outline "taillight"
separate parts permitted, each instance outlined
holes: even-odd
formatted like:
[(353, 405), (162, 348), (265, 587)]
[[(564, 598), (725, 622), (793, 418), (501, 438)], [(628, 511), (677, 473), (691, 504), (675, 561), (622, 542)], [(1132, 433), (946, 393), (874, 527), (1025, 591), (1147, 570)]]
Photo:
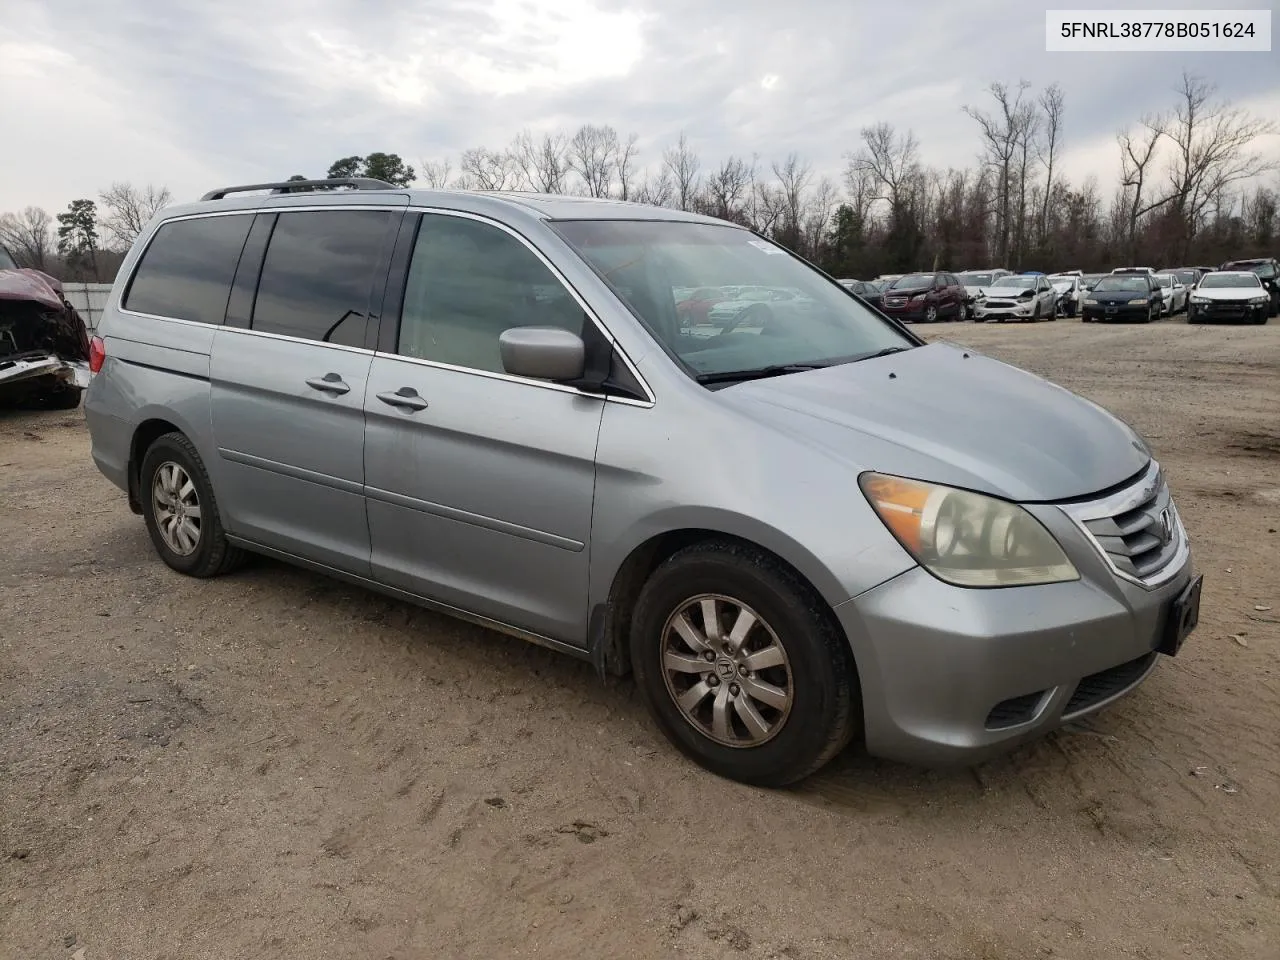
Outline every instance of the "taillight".
[(92, 374), (98, 373), (101, 369), (106, 358), (105, 343), (100, 337), (95, 336), (90, 339), (89, 364), (89, 368)]

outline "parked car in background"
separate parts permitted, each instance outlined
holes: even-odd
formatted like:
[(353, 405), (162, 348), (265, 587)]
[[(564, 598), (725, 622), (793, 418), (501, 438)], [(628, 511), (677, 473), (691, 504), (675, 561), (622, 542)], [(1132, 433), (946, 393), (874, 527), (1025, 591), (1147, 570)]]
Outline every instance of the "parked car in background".
[(1176, 268), (1165, 268), (1157, 272), (1163, 274), (1169, 274), (1175, 277), (1189, 290), (1196, 285), (1205, 272), (1201, 268), (1191, 267), (1180, 267)]
[(1262, 284), (1266, 289), (1270, 298), (1269, 315), (1274, 316), (1280, 314), (1280, 262), (1273, 258), (1259, 258), (1246, 260), (1230, 261), (1220, 268), (1224, 271), (1238, 271), (1247, 270), (1258, 276)]
[(957, 275), (968, 296), (971, 309), (978, 298), (985, 296), (985, 288), (990, 287), (1000, 277), (1011, 275), (1007, 270), (992, 270), (965, 271)]
[(1259, 276), (1252, 270), (1242, 271), (1216, 271), (1205, 276), (1191, 293), (1188, 310), (1188, 323), (1232, 321), (1265, 324), (1271, 312), (1272, 299)]
[(30, 405), (59, 410), (76, 408), (89, 378), (89, 340), (86, 325), (78, 312), (65, 298), (60, 281), (38, 270), (18, 268), (6, 250), (0, 253), (0, 405)]
[(1082, 316), (1083, 321), (1150, 322), (1161, 318), (1163, 311), (1163, 294), (1154, 274), (1139, 269), (1128, 273), (1114, 273), (1099, 280), (1084, 301)]
[(1110, 274), (1089, 273), (1081, 275), (1081, 283), (1082, 289), (1086, 292), (1092, 289), (1101, 278)]
[(949, 272), (907, 274), (894, 281), (884, 290), (881, 307), (883, 312), (896, 319), (929, 323), (944, 319), (964, 321), (968, 318), (969, 308), (968, 297), (958, 278)]
[(1161, 288), (1164, 315), (1173, 316), (1183, 311), (1187, 306), (1189, 293), (1188, 289), (1175, 274), (1159, 273), (1154, 275)]
[(870, 282), (854, 279), (840, 279), (839, 283), (861, 298), (866, 299), (875, 293), (876, 289)]
[[(265, 197), (226, 188), (164, 211), (144, 229), (125, 259), (97, 327), (86, 409), (93, 461), (143, 520), (156, 554), (176, 573), (203, 579), (226, 573), (253, 551), (583, 658), (602, 673), (631, 673), (656, 727), (680, 750), (720, 776), (778, 787), (808, 777), (858, 737), (871, 755), (930, 765), (969, 765), (1104, 708), (1142, 683), (1196, 626), (1202, 583), (1162, 468), (1136, 431), (1089, 400), (976, 352), (924, 340), (868, 308), (819, 271), (743, 227), (680, 211), (556, 196), (403, 190), (380, 184), (304, 194), (307, 181), (273, 184)], [(709, 339), (690, 335), (675, 319), (673, 288), (729, 285), (786, 292), (810, 305), (767, 332), (726, 329)], [(228, 591), (172, 590), (205, 604)], [(754, 825), (729, 824), (736, 841)]]
[(1083, 296), (1083, 289), (1081, 282), (1082, 274), (1078, 271), (1073, 272), (1053, 274), (1048, 277), (1050, 283), (1058, 293), (1058, 312), (1062, 315), (1073, 318), (1078, 314)]
[(1024, 321), (1057, 320), (1059, 294), (1044, 275), (1010, 275), (997, 279), (986, 291), (986, 297), (975, 303), (975, 321), (998, 321), (1011, 320)]
[(1128, 274), (1139, 274), (1154, 275), (1155, 271), (1153, 268), (1140, 266), (1128, 266), (1115, 268), (1110, 272), (1113, 274), (1121, 275)]
[(707, 315), (713, 306), (735, 295), (737, 288), (713, 287), (694, 288), (685, 297), (676, 299), (676, 313), (684, 325), (698, 325), (707, 323)]

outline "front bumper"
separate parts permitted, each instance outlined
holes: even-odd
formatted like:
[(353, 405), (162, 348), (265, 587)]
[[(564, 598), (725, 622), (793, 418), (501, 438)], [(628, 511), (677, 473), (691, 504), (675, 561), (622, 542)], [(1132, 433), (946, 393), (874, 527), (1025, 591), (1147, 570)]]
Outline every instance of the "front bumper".
[(881, 304), (879, 308), (881, 312), (890, 317), (902, 321), (919, 321), (924, 319), (925, 313), (925, 304), (900, 307), (888, 307)]
[(1218, 321), (1225, 322), (1261, 322), (1269, 316), (1271, 302), (1258, 304), (1218, 302), (1206, 304), (1190, 304), (1188, 310), (1188, 319), (1193, 321), (1208, 322)]
[(835, 608), (853, 647), (862, 683), (866, 745), (873, 755), (928, 767), (975, 763), (1104, 707), (1136, 687), (1155, 667), (1158, 646), (1171, 603), (1194, 577), (1190, 556), (1176, 574), (1154, 590), (1127, 583), (1086, 563), (1079, 581), (1042, 586), (982, 590), (953, 587), (917, 567)]
[(1100, 305), (1085, 305), (1081, 316), (1087, 321), (1143, 321), (1149, 319), (1152, 314), (1152, 308), (1150, 304), (1136, 306), (1127, 304), (1104, 304)]
[(1028, 304), (1005, 308), (994, 308), (985, 306), (981, 303), (976, 303), (973, 309), (975, 318), (986, 320), (1029, 320), (1033, 318), (1034, 308)]

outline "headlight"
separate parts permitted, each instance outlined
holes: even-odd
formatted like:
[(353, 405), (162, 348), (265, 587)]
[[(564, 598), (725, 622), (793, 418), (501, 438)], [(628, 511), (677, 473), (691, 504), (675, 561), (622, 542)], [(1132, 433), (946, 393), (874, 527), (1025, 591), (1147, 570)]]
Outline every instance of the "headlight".
[(875, 473), (863, 473), (859, 479), (860, 487), (879, 517), (908, 553), (931, 573), (947, 583), (964, 587), (998, 587), (1056, 583), (1080, 579), (1078, 572), (1054, 538), (1037, 519), (1020, 506), (997, 499), (949, 487)]
[(1207, 304), (1210, 302), (1209, 298), (1201, 296), (1192, 296), (1189, 301), (1194, 304), (1201, 305)]
[(1083, 301), (1085, 305), (1094, 305), (1094, 306), (1098, 305), (1098, 300), (1093, 298), (1087, 298)]
[(1129, 305), (1136, 306), (1146, 306), (1150, 301), (1146, 298), (1140, 298), (1129, 301)]
[(1255, 304), (1266, 304), (1270, 302), (1270, 297), (1266, 296), (1261, 296), (1250, 299), (1250, 303)]

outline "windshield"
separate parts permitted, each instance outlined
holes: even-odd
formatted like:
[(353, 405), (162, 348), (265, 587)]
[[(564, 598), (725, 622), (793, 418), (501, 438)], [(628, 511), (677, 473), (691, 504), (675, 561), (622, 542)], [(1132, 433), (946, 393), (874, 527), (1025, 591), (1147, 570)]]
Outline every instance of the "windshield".
[(963, 286), (986, 286), (993, 284), (994, 276), (990, 273), (963, 273), (958, 276)]
[(889, 289), (908, 289), (926, 287), (931, 286), (934, 281), (934, 274), (913, 274), (911, 275), (906, 275), (892, 282)]
[(1121, 274), (1102, 277), (1094, 287), (1094, 293), (1115, 292), (1149, 292), (1149, 283), (1146, 275), (1125, 275)]
[(1018, 289), (1033, 288), (1037, 285), (1035, 277), (1017, 276), (1007, 276), (999, 279), (992, 285), (997, 288), (1014, 288)]
[(1171, 288), (1173, 284), (1173, 277), (1168, 275), (1159, 275), (1155, 278), (1161, 287), (1166, 288)]
[(1225, 270), (1231, 270), (1250, 271), (1262, 279), (1275, 279), (1277, 275), (1275, 267), (1271, 262), (1264, 262), (1255, 264), (1228, 264)]
[(1204, 276), (1200, 283), (1200, 288), (1256, 288), (1261, 286), (1260, 279), (1253, 273), (1211, 273)]
[(17, 265), (8, 253), (3, 247), (0, 247), (0, 269), (18, 269)]
[[(583, 220), (553, 222), (551, 226), (596, 270), (645, 325), (653, 337), (695, 377), (794, 365), (829, 365), (861, 359), (887, 349), (915, 347), (916, 342), (848, 292), (778, 246), (741, 228), (688, 222)], [(719, 301), (699, 323), (678, 315), (673, 290), (682, 287), (719, 287), (737, 286), (746, 291), (766, 291), (770, 296)]]

